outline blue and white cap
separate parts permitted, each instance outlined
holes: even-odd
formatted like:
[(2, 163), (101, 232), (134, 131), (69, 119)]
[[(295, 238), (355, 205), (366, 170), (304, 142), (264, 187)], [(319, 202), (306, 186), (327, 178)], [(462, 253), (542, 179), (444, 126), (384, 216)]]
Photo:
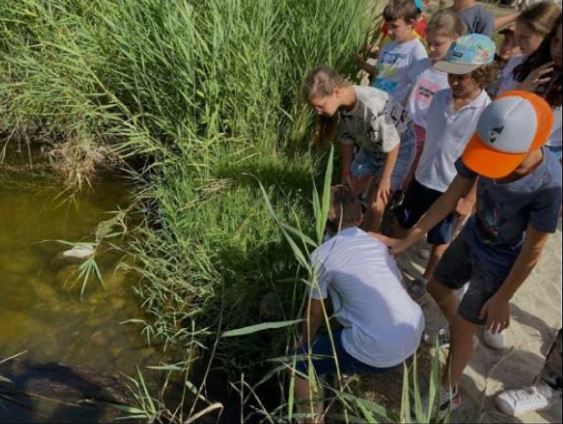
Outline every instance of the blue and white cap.
[(467, 74), (484, 65), (491, 64), (494, 60), (496, 49), (496, 45), (490, 37), (480, 34), (469, 34), (461, 37), (451, 45), (444, 59), (435, 63), (434, 68), (443, 72), (460, 75)]

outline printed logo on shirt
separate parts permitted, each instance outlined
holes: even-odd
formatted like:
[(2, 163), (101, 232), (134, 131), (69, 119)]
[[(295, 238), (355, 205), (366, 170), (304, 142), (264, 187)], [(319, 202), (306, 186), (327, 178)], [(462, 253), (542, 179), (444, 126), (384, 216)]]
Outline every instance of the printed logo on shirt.
[(420, 104), (429, 105), (435, 93), (441, 89), (441, 85), (427, 81), (420, 81), (418, 85), (415, 90), (415, 101)]
[(383, 113), (386, 118), (390, 119), (393, 124), (396, 128), (399, 134), (401, 134), (406, 131), (411, 121), (409, 116), (407, 110), (397, 103), (393, 102), (387, 102), (384, 108)]

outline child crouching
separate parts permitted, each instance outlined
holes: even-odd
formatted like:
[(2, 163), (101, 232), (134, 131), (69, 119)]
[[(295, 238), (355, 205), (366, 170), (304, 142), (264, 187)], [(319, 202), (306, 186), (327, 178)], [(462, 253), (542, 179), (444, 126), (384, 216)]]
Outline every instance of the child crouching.
[[(309, 379), (315, 375), (337, 374), (337, 366), (341, 373), (381, 373), (397, 367), (414, 354), (418, 347), (424, 326), (424, 318), (421, 308), (411, 300), (402, 285), (400, 272), (386, 246), (369, 233), (359, 229), (362, 218), (360, 201), (348, 187), (341, 185), (332, 188), (331, 208), (326, 229), (334, 236), (312, 253), (311, 261), (316, 271), (312, 284), (297, 351), (301, 355), (312, 355), (310, 363), (306, 358), (298, 360), (296, 367), (298, 373), (295, 384), (295, 395), (299, 403), (298, 408), (301, 413), (317, 416), (316, 422), (322, 422), (324, 413), (321, 401), (312, 407)], [(333, 305), (334, 315), (343, 328), (328, 335), (315, 336), (325, 317), (325, 308), (323, 302), (330, 295)]]

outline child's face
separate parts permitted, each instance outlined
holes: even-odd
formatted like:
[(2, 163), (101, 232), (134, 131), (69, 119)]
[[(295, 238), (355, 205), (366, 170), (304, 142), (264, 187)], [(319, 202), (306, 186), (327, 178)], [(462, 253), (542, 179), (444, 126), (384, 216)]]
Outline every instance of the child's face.
[(340, 106), (339, 95), (336, 88), (332, 95), (326, 96), (317, 96), (309, 98), (309, 103), (314, 109), (317, 114), (323, 116), (330, 117), (334, 116), (334, 115)]
[(385, 21), (388, 29), (388, 36), (394, 41), (399, 43), (403, 42), (408, 41), (412, 38), (412, 34), (414, 22), (406, 22), (402, 19), (398, 19), (394, 21)]
[(456, 38), (448, 35), (438, 31), (433, 32), (429, 32), (427, 37), (429, 50), (429, 57), (432, 62), (436, 62), (444, 58), (449, 48)]
[(448, 81), (454, 98), (460, 98), (471, 97), (477, 90), (481, 90), (481, 88), (473, 77), (471, 73), (463, 75), (448, 74)]
[(550, 49), (550, 54), (555, 66), (560, 69), (562, 68), (562, 51), (561, 53), (562, 45), (562, 26), (560, 25), (558, 29), (555, 37), (551, 40)]
[(544, 37), (540, 34), (536, 32), (531, 30), (525, 23), (517, 22), (515, 28), (515, 44), (519, 47), (522, 54), (530, 54), (534, 52), (540, 45)]
[(503, 40), (499, 48), (498, 54), (501, 59), (507, 62), (511, 57), (520, 53), (520, 49), (518, 45), (516, 45), (514, 32), (506, 32), (504, 36)]

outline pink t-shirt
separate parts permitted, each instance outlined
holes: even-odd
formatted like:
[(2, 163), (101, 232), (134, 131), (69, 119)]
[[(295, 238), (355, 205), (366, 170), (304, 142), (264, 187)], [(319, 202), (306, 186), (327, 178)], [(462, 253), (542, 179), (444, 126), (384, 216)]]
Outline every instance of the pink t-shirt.
[(412, 82), (412, 88), (409, 95), (406, 106), (408, 112), (413, 122), (425, 129), (427, 128), (427, 115), (430, 104), (435, 93), (444, 89), (449, 88), (447, 76), (447, 73), (439, 71), (433, 68), (431, 60), (428, 57), (415, 63), (409, 73), (409, 77)]

